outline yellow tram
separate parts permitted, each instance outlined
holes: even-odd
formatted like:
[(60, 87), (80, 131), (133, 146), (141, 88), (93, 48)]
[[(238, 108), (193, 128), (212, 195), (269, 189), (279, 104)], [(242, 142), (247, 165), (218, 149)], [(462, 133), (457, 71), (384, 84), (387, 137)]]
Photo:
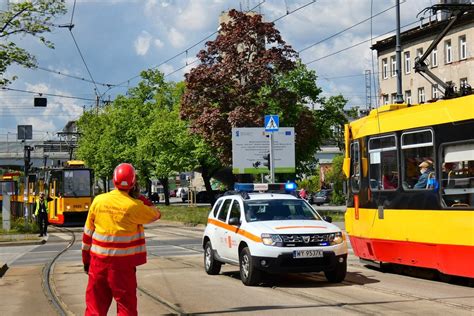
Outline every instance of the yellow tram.
[(90, 206), (93, 198), (93, 173), (92, 169), (86, 168), (83, 161), (72, 160), (65, 163), (64, 167), (51, 169), (46, 172), (45, 183), (47, 190), (49, 214), (49, 221), (51, 224), (62, 225), (84, 224)]
[[(345, 149), (344, 172), (348, 179), (348, 207), (345, 216), (346, 229), (356, 256), (377, 263), (391, 263), (435, 269), (443, 274), (474, 278), (474, 95), (417, 105), (398, 104), (386, 105), (371, 111), (369, 115), (345, 125)], [(433, 167), (430, 184), (421, 188), (416, 185), (420, 174), (419, 167), (424, 162), (432, 163)]]

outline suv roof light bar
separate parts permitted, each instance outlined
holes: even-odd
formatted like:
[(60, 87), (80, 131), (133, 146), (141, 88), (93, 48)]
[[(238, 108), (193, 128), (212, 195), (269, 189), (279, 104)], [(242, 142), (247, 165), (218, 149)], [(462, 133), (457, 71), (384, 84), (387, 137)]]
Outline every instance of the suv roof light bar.
[(235, 183), (234, 188), (235, 191), (256, 192), (280, 193), (288, 193), (292, 191), (295, 191), (297, 187), (295, 183), (291, 182), (286, 183), (276, 183), (272, 184), (266, 183)]

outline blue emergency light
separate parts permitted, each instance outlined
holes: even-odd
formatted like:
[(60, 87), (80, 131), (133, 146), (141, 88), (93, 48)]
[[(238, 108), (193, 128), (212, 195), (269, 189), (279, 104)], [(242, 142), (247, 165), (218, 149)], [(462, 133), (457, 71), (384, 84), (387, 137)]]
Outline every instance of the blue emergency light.
[(286, 192), (295, 191), (297, 187), (295, 183), (289, 181), (286, 183), (277, 183), (273, 184), (263, 183), (234, 183), (234, 190), (238, 191), (253, 192)]

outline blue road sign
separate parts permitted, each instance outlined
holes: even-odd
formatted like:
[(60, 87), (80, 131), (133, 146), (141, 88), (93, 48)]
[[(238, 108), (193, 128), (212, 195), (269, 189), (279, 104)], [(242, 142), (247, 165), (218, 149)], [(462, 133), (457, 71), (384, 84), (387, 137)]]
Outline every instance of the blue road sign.
[(267, 132), (271, 132), (278, 131), (279, 127), (279, 116), (277, 115), (265, 115), (264, 123), (265, 131)]

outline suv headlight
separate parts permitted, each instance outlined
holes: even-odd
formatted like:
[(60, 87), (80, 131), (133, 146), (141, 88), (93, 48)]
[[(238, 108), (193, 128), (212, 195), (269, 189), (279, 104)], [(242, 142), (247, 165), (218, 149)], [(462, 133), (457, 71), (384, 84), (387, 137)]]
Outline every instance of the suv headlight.
[(344, 241), (344, 234), (343, 236), (342, 232), (338, 232), (330, 234), (329, 239), (331, 245), (335, 245), (340, 244)]
[(277, 234), (269, 234), (263, 233), (265, 234), (261, 234), (261, 238), (264, 245), (271, 246), (282, 246), (282, 238)]

